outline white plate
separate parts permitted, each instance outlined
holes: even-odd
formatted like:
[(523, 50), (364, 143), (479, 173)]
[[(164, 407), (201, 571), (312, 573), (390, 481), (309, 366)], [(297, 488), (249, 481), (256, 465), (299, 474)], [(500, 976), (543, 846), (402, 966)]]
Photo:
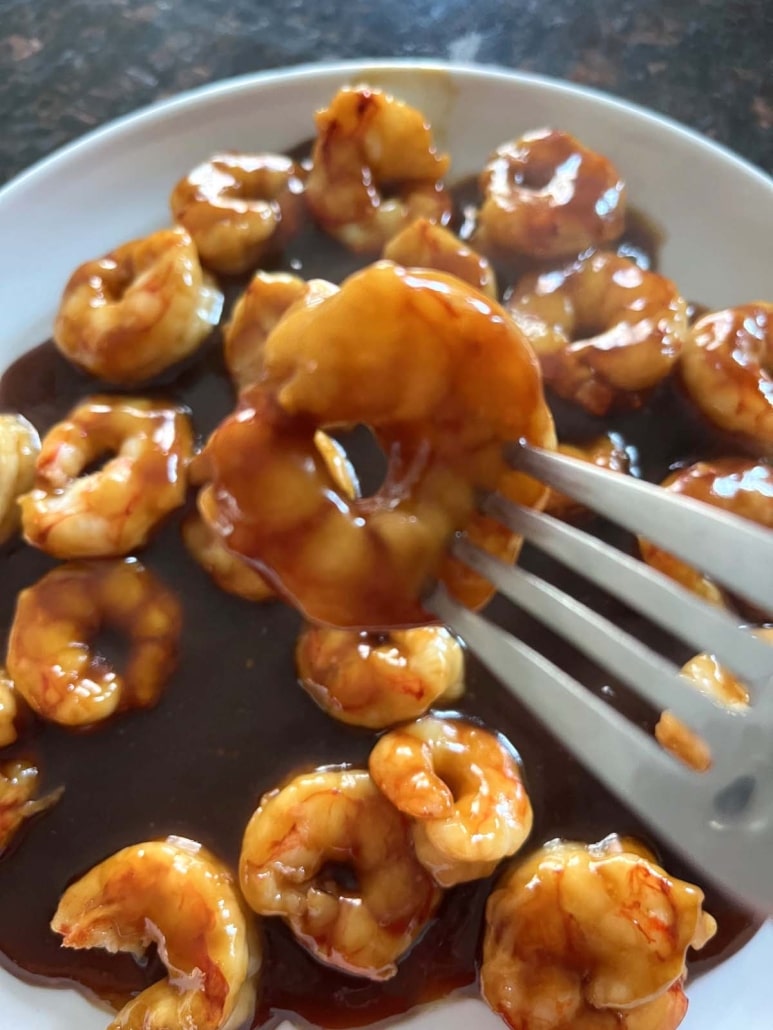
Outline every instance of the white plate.
[[(662, 254), (663, 270), (677, 280), (685, 296), (716, 306), (768, 298), (773, 252), (770, 224), (773, 211), (773, 182), (722, 148), (671, 122), (600, 94), (536, 77), (486, 69), (430, 63), (378, 62), (309, 67), (242, 78), (190, 93), (114, 123), (49, 158), (0, 191), (0, 313), (0, 367), (50, 335), (52, 318), (63, 283), (78, 263), (167, 223), (169, 190), (182, 173), (217, 149), (284, 149), (313, 134), (312, 113), (344, 83), (362, 81), (386, 87), (422, 109), (431, 120), (440, 144), (451, 151), (455, 177), (478, 170), (489, 149), (525, 130), (547, 124), (569, 130), (611, 158), (623, 172), (633, 202), (668, 231)], [(691, 1006), (682, 1030), (769, 1030), (773, 1001), (773, 932), (769, 924), (734, 958), (690, 988)], [(103, 1030), (108, 1019), (73, 992), (30, 988), (0, 971), (0, 1030)], [(432, 1007), (398, 1023), (423, 1030), (501, 1030), (503, 1024), (479, 1003), (468, 1001)]]

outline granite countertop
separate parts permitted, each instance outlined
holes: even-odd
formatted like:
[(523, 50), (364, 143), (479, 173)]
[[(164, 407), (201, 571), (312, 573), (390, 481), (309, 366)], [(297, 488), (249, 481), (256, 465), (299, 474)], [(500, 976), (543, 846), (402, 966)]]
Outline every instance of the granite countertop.
[(116, 117), (165, 96), (229, 76), (299, 63), (366, 57), (428, 57), (489, 63), (541, 73), (596, 87), (660, 111), (720, 141), (769, 172), (773, 169), (773, 4), (765, 0), (635, 0), (450, 0), (125, 0), (0, 0), (0, 183), (72, 139)]

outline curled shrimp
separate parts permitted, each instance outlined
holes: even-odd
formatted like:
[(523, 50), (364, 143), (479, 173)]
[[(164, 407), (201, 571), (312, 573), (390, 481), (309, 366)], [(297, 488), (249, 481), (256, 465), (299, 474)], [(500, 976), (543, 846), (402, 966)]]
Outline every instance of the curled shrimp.
[(13, 681), (8, 675), (6, 669), (0, 666), (0, 748), (10, 745), (17, 739), (18, 733), (16, 723), (19, 712), (19, 703), (16, 690)]
[[(472, 540), (507, 562), (515, 559), (521, 539), (476, 511), (477, 489), (494, 488), (528, 507), (543, 503), (545, 488), (505, 465), (503, 443), (523, 438), (547, 447), (555, 445), (552, 417), (543, 397), (537, 363), (523, 335), (497, 304), (452, 276), (379, 262), (345, 280), (340, 290), (323, 300), (303, 298), (277, 325), (266, 342), (262, 380), (242, 393), (238, 410), (220, 425), (208, 442), (203, 458), (218, 510), (211, 523), (230, 549), (252, 561), (310, 620), (348, 628), (405, 627), (428, 622), (420, 599), (427, 582), (437, 576), (466, 604), (477, 607), (491, 597), (491, 586), (445, 552), (453, 533), (464, 526)], [(368, 424), (390, 460), (385, 482), (375, 496), (349, 501), (338, 493), (312, 442), (318, 426)]]
[[(15, 615), (9, 638), (6, 666), (18, 692), (41, 718), (68, 726), (92, 724), (124, 709), (153, 706), (176, 664), (181, 626), (181, 608), (173, 594), (135, 559), (68, 563), (56, 567), (18, 595)], [(90, 641), (106, 626), (118, 630), (128, 640), (129, 652), (124, 671), (119, 673), (105, 658), (93, 651)]]
[(500, 146), (491, 156), (479, 179), (485, 200), (478, 214), (474, 242), (485, 251), (507, 250), (543, 258), (566, 257), (615, 239), (623, 232), (626, 192), (618, 172), (608, 159), (584, 146), (569, 133), (541, 128)]
[(389, 240), (383, 250), (383, 257), (405, 267), (419, 267), (433, 269), (453, 275), (475, 287), (493, 300), (497, 299), (496, 275), (488, 259), (479, 254), (448, 229), (426, 218), (418, 218)]
[[(769, 529), (773, 529), (773, 466), (750, 459), (724, 458), (706, 462), (700, 462), (673, 472), (661, 483), (664, 488), (681, 495), (707, 503), (739, 516), (747, 518)], [(726, 604), (725, 595), (719, 586), (701, 572), (640, 536), (639, 545), (643, 559), (661, 572), (708, 601), (720, 605)]]
[(35, 476), (35, 464), (40, 448), (40, 441), (37, 431), (23, 416), (15, 414), (0, 414), (0, 546), (17, 530), (20, 520), (20, 510), (17, 502), (19, 497), (32, 487)]
[(579, 404), (595, 415), (604, 415), (614, 406), (635, 407), (642, 403), (642, 395), (671, 373), (688, 335), (687, 304), (671, 281), (656, 273), (643, 270), (630, 260), (611, 253), (595, 253), (561, 269), (523, 277), (507, 299), (507, 310), (528, 337), (537, 352), (546, 382), (560, 395)]
[(151, 378), (195, 351), (219, 320), (224, 295), (202, 271), (193, 242), (185, 230), (177, 226), (125, 244), (101, 258), (84, 263), (73, 273), (65, 288), (54, 326), (54, 341), (63, 355), (76, 365), (105, 382), (131, 386)]
[(430, 128), (421, 112), (385, 93), (365, 86), (341, 89), (328, 107), (316, 114), (318, 135), (312, 153), (312, 168), (308, 176), (306, 195), (309, 207), (316, 221), (328, 232), (352, 250), (359, 252), (378, 252), (388, 240), (413, 220), (422, 216), (445, 225), (451, 217), (451, 201), (441, 181), (449, 166), (449, 157), (437, 153)]
[(682, 355), (680, 368), (684, 382), (693, 401), (710, 420), (723, 429), (738, 434), (764, 450), (768, 456), (773, 456), (773, 303), (757, 302), (708, 314), (695, 323)]
[[(582, 445), (558, 444), (558, 452), (571, 457), (617, 473), (627, 474), (631, 467), (631, 453), (619, 434), (610, 432)], [(544, 509), (546, 513), (565, 520), (570, 520), (587, 513), (587, 509), (579, 502), (555, 489), (551, 489)]]
[[(140, 398), (94, 396), (79, 404), (66, 419), (56, 424), (45, 437), (37, 461), (34, 488), (19, 499), (25, 540), (59, 558), (121, 557), (144, 545), (153, 529), (166, 514), (184, 503), (187, 484), (187, 467), (193, 451), (193, 433), (189, 417), (181, 408)], [(84, 475), (83, 471), (91, 462), (114, 454), (100, 470)]]
[(374, 782), (398, 809), (410, 818), (417, 857), (441, 886), (446, 887), (490, 875), (502, 859), (518, 852), (532, 829), (532, 811), (516, 759), (502, 739), (468, 722), (427, 716), (384, 735), (370, 754), (369, 766)]
[(310, 293), (320, 298), (336, 292), (337, 287), (323, 280), (305, 281), (295, 275), (258, 271), (235, 305), (230, 320), (224, 329), (223, 338), (225, 362), (238, 391), (259, 380), (263, 368), (263, 356), (267, 337), (279, 321), (295, 302)]
[(699, 949), (715, 934), (716, 922), (702, 910), (703, 893), (692, 884), (672, 878), (638, 847), (613, 836), (594, 846), (555, 840), (508, 870), (488, 900), (481, 983), (484, 1000), (515, 1030), (675, 1030), (687, 1009), (682, 989), (687, 949)]
[(227, 274), (238, 274), (253, 268), (266, 256), (281, 249), (298, 230), (305, 212), (303, 170), (287, 156), (273, 154), (219, 153), (198, 166), (187, 176), (178, 182), (171, 195), (170, 204), (173, 217), (191, 236), (202, 261), (213, 270)]
[[(414, 855), (407, 823), (363, 770), (322, 770), (296, 777), (286, 787), (265, 795), (245, 830), (240, 861), (240, 882), (246, 902), (260, 915), (283, 917), (301, 944), (320, 961), (354, 975), (376, 980), (388, 979), (396, 973), (396, 962), (423, 930), (439, 903), (440, 893)], [(332, 864), (351, 868), (359, 885), (353, 890), (338, 884)]]
[(32, 816), (48, 809), (59, 800), (63, 792), (63, 788), (59, 788), (40, 798), (35, 798), (39, 777), (37, 766), (25, 759), (0, 763), (0, 856), (5, 850), (23, 822)]
[(153, 943), (169, 975), (129, 1001), (110, 1024), (108, 1030), (236, 1030), (251, 1015), (255, 996), (255, 980), (261, 964), (261, 951), (231, 874), (217, 858), (195, 842), (171, 836), (165, 840), (130, 845), (99, 864), (65, 890), (51, 923), (52, 930), (63, 937), (62, 946), (77, 949), (101, 948), (110, 952), (126, 952), (140, 959)]
[(380, 634), (310, 626), (305, 629), (299, 638), (296, 650), (296, 662), (302, 686), (327, 713), (344, 723), (378, 729), (421, 715), (437, 700), (451, 701), (457, 699), (463, 691), (464, 658), (461, 644), (443, 627), (422, 627)]

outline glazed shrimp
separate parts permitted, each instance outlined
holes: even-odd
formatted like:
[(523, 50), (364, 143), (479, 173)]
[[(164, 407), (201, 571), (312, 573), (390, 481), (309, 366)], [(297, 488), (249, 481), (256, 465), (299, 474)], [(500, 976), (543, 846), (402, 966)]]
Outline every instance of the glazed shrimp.
[(537, 351), (546, 382), (560, 395), (581, 405), (593, 415), (604, 415), (613, 407), (638, 407), (642, 402), (642, 395), (671, 373), (689, 333), (686, 302), (671, 281), (656, 273), (645, 271), (627, 259), (610, 253), (596, 253), (561, 270), (523, 277), (507, 299), (507, 309)]
[(50, 925), (53, 931), (63, 937), (62, 946), (77, 949), (101, 948), (110, 952), (127, 952), (140, 960), (153, 943), (169, 975), (129, 1001), (109, 1025), (108, 1030), (234, 1030), (251, 1016), (261, 958), (258, 942), (230, 872), (218, 859), (194, 841), (170, 836), (164, 841), (154, 841), (128, 846), (99, 864), (65, 891)]
[[(664, 488), (687, 497), (703, 501), (732, 513), (752, 520), (769, 529), (773, 529), (773, 467), (764, 462), (756, 462), (750, 459), (725, 458), (695, 464), (672, 473), (661, 483)], [(726, 605), (726, 598), (720, 587), (700, 572), (640, 536), (639, 545), (642, 557), (649, 564), (706, 600), (719, 605)]]
[(238, 274), (253, 268), (268, 255), (280, 251), (299, 229), (305, 212), (303, 170), (287, 156), (273, 154), (219, 153), (195, 168), (189, 175), (178, 182), (171, 195), (170, 202), (173, 219), (189, 232), (204, 264), (216, 271), (227, 274)]
[(427, 717), (383, 735), (371, 753), (369, 766), (374, 782), (397, 808), (411, 819), (417, 858), (441, 886), (446, 887), (490, 875), (502, 859), (516, 853), (527, 839), (532, 827), (532, 808), (520, 775), (519, 763), (501, 738), (463, 720)]
[[(187, 467), (193, 452), (193, 433), (188, 415), (180, 408), (139, 398), (97, 396), (80, 403), (63, 422), (57, 423), (45, 437), (37, 461), (34, 488), (19, 499), (25, 540), (58, 558), (109, 557), (125, 555), (144, 545), (153, 529), (166, 514), (184, 503), (187, 484)], [(82, 471), (93, 461), (114, 454), (100, 470), (83, 476)]]
[(476, 252), (449, 230), (425, 218), (418, 218), (387, 242), (382, 254), (384, 258), (406, 267), (420, 267), (438, 270), (453, 275), (475, 287), (493, 300), (497, 299), (497, 286), (495, 273), (488, 259)]
[(687, 1009), (682, 989), (687, 949), (699, 949), (715, 934), (716, 922), (702, 910), (703, 894), (697, 887), (671, 877), (643, 853), (614, 837), (592, 846), (556, 840), (508, 870), (488, 900), (481, 983), (483, 998), (514, 1030), (675, 1030)]
[(323, 280), (314, 280), (306, 282), (298, 277), (284, 273), (270, 273), (259, 271), (255, 275), (244, 293), (235, 304), (230, 320), (223, 332), (224, 354), (227, 367), (238, 391), (259, 380), (263, 367), (263, 356), (267, 337), (279, 321), (295, 302), (310, 293), (316, 297), (323, 298), (337, 291), (337, 287)]
[(0, 763), (0, 856), (6, 848), (24, 820), (49, 808), (59, 800), (63, 792), (63, 788), (59, 788), (40, 798), (34, 798), (38, 784), (39, 772), (35, 765), (25, 759)]
[(195, 351), (219, 320), (224, 296), (202, 270), (189, 233), (178, 226), (123, 245), (101, 258), (84, 263), (74, 272), (64, 290), (54, 328), (54, 341), (65, 358), (105, 382), (130, 386), (150, 379)]
[(480, 177), (480, 184), (485, 200), (478, 214), (474, 243), (486, 252), (504, 250), (545, 258), (552, 258), (573, 255), (617, 238), (624, 229), (626, 190), (618, 172), (609, 160), (584, 146), (569, 133), (541, 128), (500, 146), (491, 156)]
[[(181, 623), (181, 608), (173, 594), (135, 559), (68, 563), (56, 567), (18, 595), (15, 615), (9, 637), (7, 667), (18, 692), (41, 718), (68, 726), (92, 724), (124, 709), (153, 706), (176, 664)], [(123, 672), (117, 672), (105, 658), (93, 651), (90, 643), (104, 626), (115, 629), (128, 639), (129, 653)]]
[[(557, 450), (561, 453), (571, 457), (617, 473), (626, 474), (631, 471), (632, 453), (618, 433), (607, 433), (584, 445), (559, 444)], [(544, 509), (546, 513), (564, 520), (571, 520), (588, 513), (588, 509), (572, 498), (554, 489), (551, 489)]]
[(32, 487), (35, 475), (35, 464), (40, 448), (40, 441), (37, 431), (23, 416), (14, 414), (0, 414), (0, 546), (17, 530), (20, 520), (20, 510), (17, 503), (18, 498)]
[(451, 219), (451, 200), (441, 182), (449, 167), (449, 157), (437, 153), (429, 125), (420, 112), (386, 93), (364, 86), (339, 90), (328, 108), (316, 114), (318, 135), (312, 153), (312, 168), (308, 176), (306, 195), (310, 210), (320, 226), (352, 250), (359, 252), (378, 252), (389, 239), (419, 216), (444, 225)]
[[(405, 820), (377, 790), (366, 770), (323, 770), (295, 777), (286, 787), (265, 795), (246, 828), (240, 859), (240, 882), (247, 904), (261, 915), (283, 917), (301, 944), (320, 961), (356, 976), (382, 981), (396, 974), (396, 962), (418, 937), (437, 907), (441, 894), (415, 857)], [(330, 867), (332, 863), (349, 866), (357, 876), (358, 888), (351, 891), (338, 884)]]
[(744, 437), (768, 456), (773, 458), (773, 304), (757, 302), (708, 314), (695, 323), (681, 358), (682, 377), (692, 400), (709, 419), (723, 429)]
[(0, 666), (0, 748), (10, 745), (17, 739), (18, 734), (16, 726), (16, 722), (19, 712), (19, 704), (16, 690), (13, 682), (4, 667)]
[(461, 644), (443, 627), (419, 627), (407, 630), (378, 634), (309, 626), (300, 635), (296, 650), (296, 661), (301, 685), (328, 714), (344, 723), (377, 729), (420, 716), (437, 700), (453, 701), (463, 692), (464, 659)]
[[(312, 621), (348, 628), (406, 627), (428, 622), (420, 598), (427, 581), (437, 576), (466, 604), (477, 607), (491, 597), (491, 586), (445, 553), (452, 534), (465, 526), (471, 539), (506, 562), (516, 558), (521, 539), (476, 512), (477, 489), (496, 489), (528, 507), (543, 503), (545, 488), (506, 467), (502, 443), (523, 437), (543, 446), (555, 446), (552, 418), (543, 397), (537, 363), (523, 335), (497, 304), (452, 276), (378, 262), (346, 280), (339, 291), (319, 302), (299, 301), (267, 337), (262, 380), (242, 393), (239, 408), (211, 436), (203, 456), (217, 509), (211, 523), (230, 549), (251, 561)], [(390, 462), (384, 483), (376, 495), (350, 502), (336, 492), (328, 471), (316, 456), (313, 440), (317, 427), (361, 423), (371, 426)]]

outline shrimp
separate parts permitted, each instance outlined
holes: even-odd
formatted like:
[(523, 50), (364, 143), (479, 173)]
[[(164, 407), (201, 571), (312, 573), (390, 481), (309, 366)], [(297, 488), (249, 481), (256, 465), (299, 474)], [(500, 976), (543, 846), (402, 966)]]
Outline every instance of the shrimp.
[(263, 367), (263, 356), (266, 339), (273, 328), (296, 301), (310, 293), (321, 298), (337, 291), (337, 287), (323, 280), (305, 281), (296, 276), (284, 273), (270, 273), (259, 271), (255, 275), (244, 293), (235, 304), (231, 318), (224, 330), (223, 337), (225, 362), (238, 391), (259, 380)]
[(147, 238), (131, 241), (102, 257), (82, 264), (72, 275), (65, 288), (54, 326), (54, 342), (63, 355), (77, 366), (104, 381), (127, 386), (146, 381), (194, 352), (220, 319), (224, 297), (211, 279), (203, 273), (191, 237), (179, 227), (156, 232)]
[[(552, 417), (544, 399), (537, 364), (525, 338), (497, 304), (452, 276), (379, 262), (345, 280), (340, 290), (322, 301), (301, 300), (277, 325), (266, 342), (262, 380), (242, 393), (238, 409), (212, 434), (203, 456), (217, 509), (210, 522), (232, 551), (252, 561), (277, 589), (312, 621), (348, 628), (408, 627), (430, 621), (420, 602), (424, 588), (438, 576), (463, 603), (478, 607), (492, 595), (491, 586), (445, 552), (453, 533), (465, 526), (470, 539), (507, 562), (516, 559), (521, 539), (476, 511), (477, 490), (494, 488), (528, 507), (544, 503), (545, 487), (505, 465), (503, 443), (524, 438), (542, 446), (555, 446)], [(315, 452), (313, 437), (318, 426), (359, 423), (371, 426), (389, 461), (385, 482), (374, 496), (350, 501), (340, 495)]]
[(481, 983), (484, 1000), (514, 1030), (675, 1030), (687, 1008), (682, 989), (687, 948), (699, 949), (715, 934), (716, 922), (702, 910), (703, 892), (689, 883), (672, 878), (637, 846), (611, 837), (594, 846), (555, 840), (507, 871), (488, 900)]
[[(703, 694), (715, 700), (717, 704), (731, 710), (737, 711), (746, 709), (750, 702), (748, 690), (728, 669), (721, 665), (714, 654), (700, 654), (686, 662), (681, 671), (688, 682)], [(706, 772), (712, 765), (711, 751), (705, 741), (682, 722), (671, 711), (666, 710), (662, 714), (655, 728), (655, 736), (662, 747), (697, 771)], [(773, 644), (773, 627), (764, 627), (754, 631), (757, 635)]]
[[(632, 454), (630, 449), (625, 444), (619, 434), (610, 432), (582, 445), (558, 444), (558, 452), (578, 460), (582, 460), (601, 468), (626, 475), (630, 471)], [(551, 489), (544, 509), (546, 513), (564, 520), (571, 520), (588, 513), (587, 509), (579, 502), (555, 489)]]
[[(755, 522), (769, 529), (773, 529), (773, 467), (764, 462), (737, 458), (722, 458), (707, 462), (701, 462), (673, 472), (661, 483), (664, 488), (683, 496), (704, 502)], [(642, 557), (649, 564), (707, 601), (719, 605), (726, 605), (725, 592), (707, 576), (640, 536), (639, 545)]]
[(371, 753), (369, 766), (374, 782), (398, 809), (410, 818), (417, 858), (443, 888), (490, 875), (502, 859), (520, 850), (532, 828), (532, 811), (515, 756), (501, 738), (463, 720), (426, 717), (382, 736)]
[(298, 232), (305, 212), (303, 170), (287, 156), (272, 154), (219, 153), (197, 167), (176, 185), (171, 195), (170, 204), (173, 217), (191, 236), (203, 263), (215, 271), (226, 274), (239, 274), (257, 266), (265, 257), (281, 250), (291, 237)]
[(382, 254), (384, 258), (406, 267), (420, 267), (438, 270), (453, 275), (475, 287), (491, 299), (497, 300), (497, 286), (495, 273), (488, 259), (477, 253), (448, 229), (425, 218), (418, 218), (387, 242)]
[(318, 134), (312, 153), (312, 167), (307, 180), (306, 198), (312, 214), (320, 226), (352, 250), (358, 252), (378, 252), (388, 240), (416, 218), (421, 217), (446, 225), (451, 218), (451, 200), (441, 181), (450, 164), (449, 157), (437, 153), (429, 125), (420, 112), (386, 93), (364, 86), (340, 89), (328, 108), (316, 114)]
[(63, 788), (59, 788), (40, 798), (34, 798), (37, 789), (39, 774), (37, 767), (28, 760), (22, 759), (0, 763), (0, 856), (7, 847), (24, 820), (48, 809), (59, 800), (63, 792)]
[(542, 258), (553, 258), (573, 255), (617, 238), (624, 229), (626, 190), (617, 170), (608, 159), (589, 149), (568, 133), (541, 128), (500, 146), (491, 156), (480, 177), (480, 187), (486, 197), (477, 217), (477, 227), (472, 242), (484, 251), (512, 251)]
[(63, 947), (78, 949), (101, 948), (109, 952), (126, 952), (140, 959), (153, 943), (169, 975), (129, 1001), (109, 1025), (110, 1030), (237, 1030), (252, 1013), (255, 996), (255, 982), (262, 962), (259, 943), (232, 876), (223, 863), (199, 844), (183, 838), (170, 837), (163, 841), (152, 841), (128, 846), (97, 865), (64, 891), (51, 923), (51, 929), (62, 937)]
[(561, 396), (582, 406), (593, 415), (604, 415), (614, 407), (640, 407), (643, 394), (670, 374), (689, 335), (687, 304), (671, 281), (656, 273), (643, 270), (630, 260), (611, 253), (594, 253), (562, 269), (523, 277), (506, 301), (510, 315), (529, 338), (537, 352), (546, 382)]
[[(34, 488), (19, 499), (25, 540), (59, 559), (124, 556), (144, 545), (163, 516), (184, 503), (187, 484), (187, 467), (193, 452), (193, 432), (188, 414), (181, 408), (140, 398), (94, 396), (81, 403), (61, 422), (56, 424), (45, 437), (37, 461)], [(114, 454), (100, 470), (83, 476), (82, 472), (91, 462)]]
[[(282, 916), (300, 943), (319, 960), (350, 974), (380, 981), (395, 976), (397, 959), (413, 944), (437, 908), (441, 894), (414, 855), (406, 821), (380, 793), (365, 770), (322, 770), (295, 777), (287, 786), (264, 796), (245, 831), (240, 860), (240, 879), (243, 895), (252, 909), (263, 916)], [(335, 866), (348, 866), (356, 876), (357, 888), (348, 889), (336, 880)]]
[(343, 723), (377, 729), (422, 715), (436, 700), (455, 701), (463, 691), (464, 658), (461, 644), (443, 627), (418, 627), (403, 631), (392, 631), (382, 635), (310, 626), (300, 636), (296, 650), (296, 660), (301, 685), (327, 713)]
[(8, 675), (6, 669), (0, 666), (0, 748), (6, 747), (15, 742), (18, 735), (16, 723), (19, 712), (19, 703), (17, 693), (13, 681)]
[(20, 512), (17, 502), (19, 497), (32, 487), (35, 475), (35, 464), (40, 448), (40, 441), (37, 431), (23, 416), (14, 414), (0, 414), (0, 545), (6, 542), (17, 529), (20, 521)]
[(745, 438), (769, 457), (773, 457), (773, 303), (757, 302), (708, 314), (695, 323), (682, 355), (680, 366), (683, 380), (692, 400), (711, 421), (723, 429)]
[[(18, 595), (15, 615), (9, 638), (6, 666), (18, 692), (40, 717), (69, 727), (92, 724), (124, 709), (153, 706), (176, 665), (181, 624), (181, 608), (173, 594), (135, 559), (68, 563), (56, 567)], [(120, 673), (103, 657), (92, 650), (89, 642), (105, 627), (114, 628), (128, 639), (129, 652), (124, 671)]]

